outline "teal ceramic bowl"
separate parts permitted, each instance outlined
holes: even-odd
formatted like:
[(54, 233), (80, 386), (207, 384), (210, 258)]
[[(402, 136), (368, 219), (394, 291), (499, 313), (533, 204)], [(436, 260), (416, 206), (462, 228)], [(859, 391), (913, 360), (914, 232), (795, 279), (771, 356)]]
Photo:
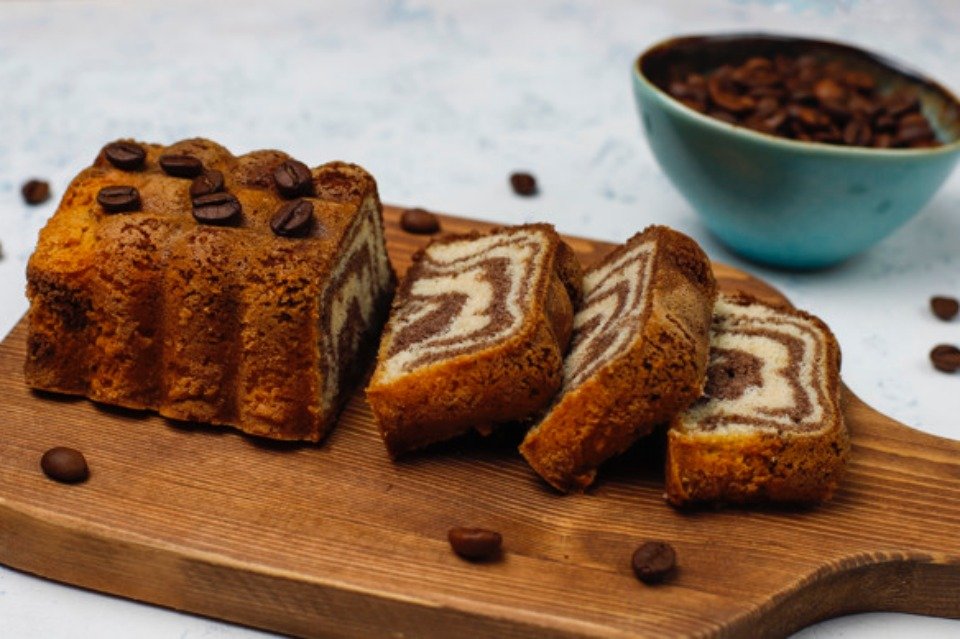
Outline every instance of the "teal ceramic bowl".
[[(730, 248), (750, 260), (799, 270), (833, 265), (871, 247), (909, 220), (927, 203), (950, 174), (960, 156), (960, 103), (946, 88), (899, 64), (851, 46), (816, 40), (759, 34), (678, 37), (655, 45), (640, 56), (633, 68), (633, 86), (645, 135), (664, 172), (718, 238)], [(754, 55), (771, 56), (778, 54), (793, 56), (812, 54), (822, 59), (841, 59), (847, 68), (872, 73), (882, 90), (894, 90), (907, 84), (918, 89), (922, 110), (932, 124), (943, 146), (920, 149), (877, 149), (795, 141), (735, 126), (699, 113), (671, 97), (665, 90), (674, 73), (705, 72), (724, 64), (738, 65)]]

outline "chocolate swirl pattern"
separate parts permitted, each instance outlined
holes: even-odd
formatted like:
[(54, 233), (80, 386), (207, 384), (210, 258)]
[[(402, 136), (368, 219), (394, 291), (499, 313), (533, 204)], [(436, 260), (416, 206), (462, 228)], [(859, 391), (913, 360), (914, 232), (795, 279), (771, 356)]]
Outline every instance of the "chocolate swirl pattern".
[(632, 247), (615, 259), (586, 274), (584, 280), (585, 297), (581, 308), (574, 318), (574, 340), (564, 368), (564, 393), (577, 386), (592, 375), (604, 364), (624, 351), (635, 336), (635, 327), (646, 306), (646, 293), (650, 282), (652, 259), (655, 243), (647, 242)]
[(531, 291), (541, 288), (546, 275), (543, 267), (548, 245), (541, 233), (533, 231), (524, 234), (496, 235), (447, 244), (435, 244), (429, 247), (419, 264), (405, 296), (404, 303), (392, 320), (390, 348), (383, 366), (387, 379), (424, 365), (481, 350), (504, 339), (518, 330), (530, 308), (532, 300)]

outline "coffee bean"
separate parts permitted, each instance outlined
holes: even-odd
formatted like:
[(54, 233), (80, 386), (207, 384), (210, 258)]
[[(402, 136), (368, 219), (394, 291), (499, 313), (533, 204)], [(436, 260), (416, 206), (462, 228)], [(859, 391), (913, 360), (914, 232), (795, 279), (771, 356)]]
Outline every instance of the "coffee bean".
[(536, 179), (533, 175), (527, 172), (515, 172), (510, 175), (510, 183), (515, 193), (522, 196), (532, 196), (538, 194), (538, 187)]
[(240, 221), (242, 206), (238, 199), (231, 193), (219, 192), (198, 197), (193, 200), (193, 216), (199, 222), (205, 224), (223, 226), (235, 224)]
[(63, 483), (77, 483), (86, 480), (89, 475), (89, 469), (84, 456), (80, 451), (66, 447), (55, 447), (46, 451), (41, 458), (40, 465), (43, 472), (50, 478)]
[(957, 316), (960, 311), (960, 302), (957, 298), (942, 296), (933, 296), (930, 301), (931, 308), (934, 314), (941, 320), (948, 321)]
[(313, 216), (314, 208), (312, 203), (303, 199), (298, 199), (281, 206), (270, 222), (271, 228), (276, 235), (287, 237), (295, 237), (304, 236), (308, 234), (313, 224)]
[(188, 155), (176, 155), (166, 154), (159, 157), (159, 163), (161, 167), (167, 174), (175, 177), (188, 178), (195, 178), (203, 172), (203, 164), (199, 159)]
[(448, 540), (454, 552), (459, 556), (465, 559), (476, 561), (495, 559), (500, 553), (502, 544), (502, 535), (497, 532), (480, 528), (455, 527), (448, 530)]
[(942, 344), (933, 348), (930, 354), (930, 358), (934, 367), (942, 372), (953, 373), (960, 369), (960, 348), (953, 345)]
[(112, 213), (131, 212), (140, 210), (141, 206), (141, 201), (139, 192), (135, 187), (129, 186), (110, 186), (101, 188), (97, 196), (97, 200), (106, 213)]
[(43, 180), (35, 179), (31, 179), (22, 185), (21, 190), (22, 197), (27, 204), (34, 205), (38, 205), (43, 203), (49, 199), (50, 195), (50, 188), (49, 183)]
[(418, 234), (432, 234), (437, 233), (440, 229), (440, 222), (436, 215), (422, 208), (405, 209), (401, 214), (400, 221), (400, 225), (403, 230), (409, 233)]
[(133, 142), (119, 141), (108, 144), (104, 149), (105, 156), (109, 162), (117, 168), (127, 171), (133, 171), (142, 168), (146, 158), (146, 151), (139, 145)]
[(676, 567), (676, 553), (670, 544), (660, 541), (648, 541), (638, 547), (632, 556), (632, 568), (637, 578), (644, 583), (651, 584), (662, 582)]
[(296, 160), (286, 160), (274, 171), (274, 181), (281, 196), (288, 199), (312, 195), (312, 175), (310, 169), (304, 164)]
[(205, 171), (193, 180), (190, 187), (189, 192), (192, 199), (194, 199), (222, 191), (224, 188), (224, 176), (219, 170), (211, 169)]

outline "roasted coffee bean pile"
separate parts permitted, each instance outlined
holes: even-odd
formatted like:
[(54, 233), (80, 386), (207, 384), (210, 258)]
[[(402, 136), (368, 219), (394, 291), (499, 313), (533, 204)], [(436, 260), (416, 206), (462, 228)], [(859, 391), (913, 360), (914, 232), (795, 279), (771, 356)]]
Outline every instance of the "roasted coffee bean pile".
[[(235, 226), (241, 223), (243, 215), (242, 204), (236, 196), (227, 192), (224, 175), (216, 169), (206, 169), (200, 159), (184, 154), (163, 154), (158, 159), (158, 165), (170, 177), (192, 179), (189, 189), (193, 217), (198, 223), (219, 226)], [(302, 237), (309, 234), (314, 225), (314, 208), (312, 202), (299, 198), (315, 196), (312, 173), (306, 165), (296, 160), (289, 159), (280, 164), (273, 172), (273, 184), (281, 198), (294, 201), (282, 203), (270, 221), (271, 230), (280, 237)], [(105, 186), (98, 192), (97, 200), (106, 214), (131, 213), (142, 210), (142, 201), (137, 187), (123, 185)], [(128, 141), (118, 141), (105, 145), (103, 155), (109, 163), (121, 171), (130, 172), (143, 171), (147, 162), (147, 152), (140, 144)]]
[(940, 145), (928, 120), (921, 112), (917, 92), (905, 88), (887, 94), (878, 86), (875, 78), (866, 72), (848, 69), (839, 61), (823, 62), (812, 56), (788, 57), (779, 55), (772, 58), (754, 56), (739, 66), (724, 65), (706, 74), (691, 73), (673, 78), (668, 87), (669, 94), (689, 107), (719, 120), (769, 134), (802, 141), (875, 148), (920, 148)]

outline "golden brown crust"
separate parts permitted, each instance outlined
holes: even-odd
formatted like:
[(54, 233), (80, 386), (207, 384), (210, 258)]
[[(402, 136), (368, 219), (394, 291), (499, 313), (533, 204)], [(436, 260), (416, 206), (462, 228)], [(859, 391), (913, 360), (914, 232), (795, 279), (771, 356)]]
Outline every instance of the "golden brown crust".
[(597, 467), (605, 460), (624, 451), (638, 438), (650, 432), (656, 424), (664, 422), (700, 395), (707, 363), (710, 318), (716, 293), (716, 283), (707, 257), (692, 239), (665, 227), (650, 227), (607, 256), (596, 268), (617, 258), (630, 247), (653, 239), (657, 244), (649, 290), (650, 302), (638, 323), (636, 337), (626, 352), (610, 361), (584, 382), (561, 397), (543, 420), (528, 433), (520, 448), (522, 455), (545, 480), (559, 490), (584, 489), (594, 480)]
[[(550, 238), (545, 258), (549, 268), (538, 289), (531, 292), (534, 306), (517, 331), (501, 342), (477, 352), (467, 353), (424, 366), (386, 381), (382, 369), (391, 345), (392, 329), (389, 322), (380, 346), (379, 365), (366, 391), (368, 401), (389, 454), (394, 457), (406, 452), (474, 430), (486, 433), (497, 424), (526, 418), (540, 411), (550, 400), (562, 382), (562, 359), (568, 345), (573, 317), (573, 305), (567, 293), (568, 286), (579, 290), (579, 263), (569, 261), (573, 252), (565, 253), (565, 245), (550, 225), (537, 224), (496, 229), (492, 233), (522, 229), (543, 231)], [(418, 273), (413, 265), (398, 290), (393, 313), (402, 306)], [(481, 233), (443, 237), (432, 244), (479, 238)], [(422, 250), (414, 258), (414, 265), (425, 257)]]
[[(320, 401), (320, 297), (328, 273), (338, 265), (340, 245), (357, 233), (363, 217), (374, 213), (382, 237), (382, 214), (374, 180), (358, 166), (336, 162), (313, 168), (315, 224), (306, 238), (279, 237), (270, 230), (270, 221), (284, 201), (274, 187), (273, 171), (290, 156), (278, 151), (257, 151), (237, 157), (212, 141), (196, 138), (166, 146), (138, 143), (147, 153), (143, 169), (122, 170), (113, 166), (101, 150), (93, 164), (73, 180), (56, 212), (43, 230), (28, 264), (28, 354), (24, 369), (27, 383), (36, 388), (85, 395), (100, 402), (154, 410), (171, 418), (237, 426), (248, 433), (282, 439), (320, 440), (331, 425), (342, 396), (332, 406)], [(162, 170), (158, 160), (162, 154), (194, 156), (209, 170), (222, 171), (226, 189), (242, 203), (242, 220), (233, 228), (199, 224), (192, 216), (191, 179), (173, 177)], [(140, 211), (107, 215), (96, 201), (100, 188), (113, 185), (135, 186), (141, 196)], [(386, 313), (393, 285), (393, 274), (378, 295), (364, 342), (374, 340)]]
[(756, 428), (750, 432), (688, 431), (677, 426), (682, 415), (676, 416), (668, 432), (666, 475), (666, 495), (669, 502), (678, 506), (707, 502), (737, 504), (763, 502), (819, 502), (830, 499), (841, 481), (850, 450), (849, 434), (843, 420), (840, 399), (840, 348), (829, 327), (816, 316), (787, 306), (767, 303), (745, 294), (727, 297), (730, 302), (741, 305), (761, 304), (784, 314), (804, 319), (817, 326), (824, 336), (826, 345), (825, 370), (829, 397), (828, 415), (821, 429), (815, 431), (779, 432), (772, 429)]

